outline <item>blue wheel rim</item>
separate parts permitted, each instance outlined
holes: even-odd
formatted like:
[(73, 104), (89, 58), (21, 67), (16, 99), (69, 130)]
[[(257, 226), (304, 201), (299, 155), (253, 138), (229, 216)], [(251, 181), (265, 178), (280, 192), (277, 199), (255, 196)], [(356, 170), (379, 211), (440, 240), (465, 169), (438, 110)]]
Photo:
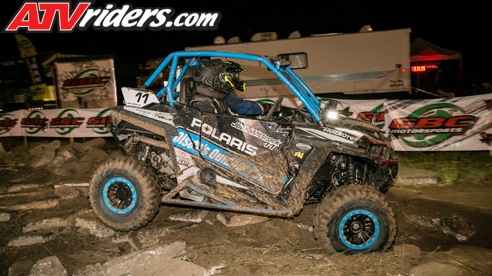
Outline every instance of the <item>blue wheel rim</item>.
[(109, 180), (106, 183), (103, 190), (103, 199), (105, 204), (108, 209), (115, 213), (120, 214), (124, 214), (130, 212), (135, 206), (137, 200), (137, 196), (136, 191), (134, 187), (131, 182), (124, 178), (117, 177)]
[(379, 236), (380, 232), (380, 227), (378, 219), (374, 214), (369, 211), (359, 209), (351, 211), (344, 216), (341, 221), (338, 228), (338, 232), (341, 240), (348, 248), (356, 250), (362, 250), (367, 248), (374, 244)]

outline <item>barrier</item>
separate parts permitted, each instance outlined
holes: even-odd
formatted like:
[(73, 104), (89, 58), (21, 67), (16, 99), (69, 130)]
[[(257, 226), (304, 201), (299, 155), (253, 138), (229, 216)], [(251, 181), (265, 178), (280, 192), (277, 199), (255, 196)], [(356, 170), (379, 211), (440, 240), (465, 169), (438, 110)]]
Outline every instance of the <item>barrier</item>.
[(5, 136), (21, 136), (28, 137), (32, 136), (41, 137), (73, 138), (84, 137), (102, 137), (111, 136), (111, 134), (107, 129), (107, 125), (111, 123), (110, 108), (102, 109), (83, 109), (67, 108), (65, 109), (29, 110), (21, 110), (0, 114), (0, 137)]
[[(339, 111), (349, 106), (349, 117), (370, 122), (381, 129), (382, 133), (388, 138), (392, 147), (398, 151), (474, 151), (483, 150), (492, 151), (492, 94), (484, 94), (475, 96), (440, 99), (418, 100), (336, 100), (339, 104)], [(111, 123), (110, 108), (104, 109), (83, 109), (67, 108), (65, 109), (37, 110), (22, 110), (0, 114), (0, 136), (24, 136), (80, 138), (85, 137), (106, 137), (111, 135), (106, 126)], [(282, 105), (297, 107), (302, 104), (286, 97)], [(323, 102), (330, 101), (330, 99), (319, 99)]]

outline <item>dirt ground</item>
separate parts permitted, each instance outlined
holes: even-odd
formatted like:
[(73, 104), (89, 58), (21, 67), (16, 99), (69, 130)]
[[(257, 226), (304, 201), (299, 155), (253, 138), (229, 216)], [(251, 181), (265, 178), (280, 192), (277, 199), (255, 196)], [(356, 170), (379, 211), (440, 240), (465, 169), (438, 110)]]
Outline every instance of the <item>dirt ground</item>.
[[(420, 254), (405, 257), (397, 256), (391, 251), (360, 255), (328, 254), (322, 251), (309, 230), (317, 205), (307, 205), (300, 215), (292, 219), (271, 218), (265, 222), (238, 227), (226, 227), (216, 219), (217, 211), (211, 210), (201, 223), (180, 222), (169, 220), (171, 214), (188, 211), (190, 208), (162, 206), (155, 219), (147, 226), (135, 232), (169, 229), (168, 233), (160, 235), (160, 242), (165, 243), (177, 240), (186, 240), (186, 252), (181, 258), (208, 269), (217, 268), (215, 273), (219, 275), (408, 275), (411, 268), (424, 263), (433, 262), (452, 265), (462, 270), (464, 275), (492, 275), (492, 180), (482, 183), (469, 183), (415, 187), (392, 186), (386, 194), (397, 215), (399, 228), (396, 245), (416, 245), (421, 249)], [(61, 202), (57, 207), (46, 210), (15, 211), (8, 222), (0, 222), (0, 275), (8, 275), (8, 268), (15, 263), (23, 263), (28, 271), (36, 261), (49, 256), (57, 255), (70, 276), (79, 268), (90, 264), (101, 263), (134, 250), (128, 243), (115, 243), (113, 238), (97, 238), (75, 228), (61, 230), (53, 240), (42, 244), (25, 247), (9, 247), (7, 242), (22, 234), (22, 229), (27, 223), (47, 218), (68, 216), (79, 210), (90, 207), (87, 197), (82, 196)], [(5, 189), (13, 185), (33, 183), (40, 185), (39, 190), (46, 190), (46, 196), (39, 196), (41, 200), (53, 195), (50, 191), (53, 184), (71, 182), (89, 182), (90, 174), (63, 176), (56, 176), (43, 168), (12, 167), (0, 166), (0, 189)], [(476, 231), (467, 241), (458, 241), (455, 236), (446, 234), (437, 227), (425, 227), (425, 221), (457, 215), (468, 220)], [(16, 197), (12, 198), (0, 198), (1, 205), (13, 204), (12, 200), (22, 202), (26, 198)], [(108, 152), (116, 149), (105, 147)]]

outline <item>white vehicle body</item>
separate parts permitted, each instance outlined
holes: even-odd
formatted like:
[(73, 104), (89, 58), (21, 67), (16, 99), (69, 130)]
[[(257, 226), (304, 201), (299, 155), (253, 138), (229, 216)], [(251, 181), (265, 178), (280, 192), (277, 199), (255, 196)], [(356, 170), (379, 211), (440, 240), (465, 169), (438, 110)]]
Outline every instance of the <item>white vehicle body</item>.
[[(315, 94), (327, 97), (333, 96), (337, 93), (354, 96), (367, 95), (384, 98), (387, 93), (411, 92), (410, 59), (410, 29), (397, 29), (397, 30), (363, 32), (358, 33), (326, 35), (317, 35), (306, 37), (226, 44), (190, 47), (185, 48), (186, 51), (226, 51), (267, 56), (282, 56), (291, 61), (291, 66)], [(248, 98), (273, 98), (289, 95), (288, 88), (276, 81), (272, 72), (271, 76), (259, 75), (258, 62), (244, 63), (240, 64), (249, 71), (241, 73), (241, 79), (247, 82)]]

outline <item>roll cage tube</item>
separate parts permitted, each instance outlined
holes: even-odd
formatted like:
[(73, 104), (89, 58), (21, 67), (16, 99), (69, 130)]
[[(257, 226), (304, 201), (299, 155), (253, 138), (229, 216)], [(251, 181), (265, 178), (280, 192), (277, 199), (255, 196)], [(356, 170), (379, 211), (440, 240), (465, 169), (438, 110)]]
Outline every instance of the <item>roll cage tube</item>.
[[(176, 87), (179, 82), (194, 58), (198, 60), (201, 57), (216, 57), (233, 58), (260, 62), (266, 66), (271, 71), (296, 95), (318, 123), (321, 121), (320, 110), (320, 102), (304, 82), (292, 70), (289, 66), (280, 66), (280, 61), (276, 61), (276, 66), (265, 57), (253, 55), (237, 53), (212, 51), (183, 51), (169, 54), (144, 84), (143, 88), (149, 87), (166, 66), (172, 61), (171, 68), (167, 85), (155, 95), (159, 98), (165, 91), (167, 94), (169, 103), (172, 107), (174, 100), (173, 93)], [(174, 78), (177, 69), (178, 59), (180, 58), (190, 58), (177, 79)]]

